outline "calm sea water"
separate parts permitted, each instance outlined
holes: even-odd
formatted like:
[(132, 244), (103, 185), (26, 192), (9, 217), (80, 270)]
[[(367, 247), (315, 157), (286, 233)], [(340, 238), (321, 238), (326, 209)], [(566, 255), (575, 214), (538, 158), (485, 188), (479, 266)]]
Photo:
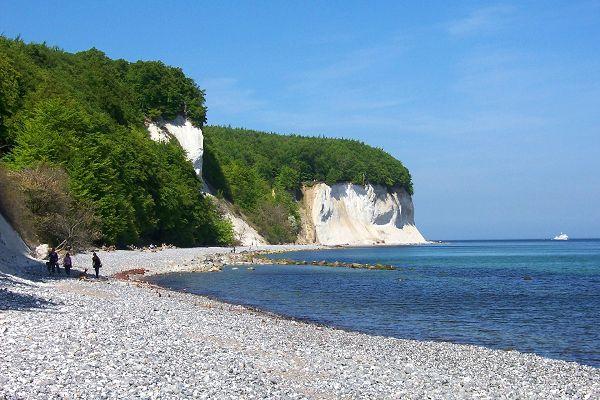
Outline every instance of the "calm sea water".
[(395, 271), (376, 271), (307, 266), (256, 266), (255, 270), (226, 268), (220, 273), (180, 273), (155, 277), (154, 282), (173, 289), (211, 296), (230, 302), (252, 306), (288, 316), (372, 334), (424, 340), (438, 340), (479, 345), (500, 349), (513, 349), (600, 367), (600, 240), (573, 240), (566, 242), (542, 241), (470, 241), (418, 246), (378, 247), (292, 252), (271, 257), (310, 261), (319, 260), (390, 264), (400, 267)]

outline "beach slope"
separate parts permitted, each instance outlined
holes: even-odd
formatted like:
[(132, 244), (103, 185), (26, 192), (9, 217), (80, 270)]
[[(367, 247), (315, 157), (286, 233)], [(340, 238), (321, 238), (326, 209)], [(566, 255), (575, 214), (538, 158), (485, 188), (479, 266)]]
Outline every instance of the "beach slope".
[[(533, 355), (446, 343), (423, 342), (371, 336), (298, 322), (193, 295), (168, 291), (139, 282), (110, 279), (99, 280), (47, 279), (37, 275), (27, 279), (2, 273), (0, 283), (0, 398), (16, 399), (81, 398), (391, 398), (597, 398), (600, 394), (600, 370), (574, 363), (552, 360)], [(105, 267), (104, 271), (115, 273), (129, 266), (157, 264), (168, 265), (161, 257), (178, 261), (160, 271), (177, 268), (179, 257), (192, 268), (188, 258), (214, 257), (230, 249), (173, 249), (168, 252), (114, 252), (112, 258), (121, 260), (120, 266)], [(106, 266), (111, 258), (107, 253), (101, 253)]]

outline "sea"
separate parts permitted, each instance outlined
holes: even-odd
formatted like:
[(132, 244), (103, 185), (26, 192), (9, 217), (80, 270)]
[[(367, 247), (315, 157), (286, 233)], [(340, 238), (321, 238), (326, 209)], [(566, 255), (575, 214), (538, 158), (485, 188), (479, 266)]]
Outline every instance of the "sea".
[(301, 261), (320, 261), (393, 265), (397, 270), (375, 270), (303, 265), (273, 265), (227, 266), (221, 273), (173, 273), (154, 277), (152, 282), (172, 289), (204, 295), (232, 303), (250, 306), (284, 316), (353, 331), (399, 338), (477, 345), (495, 349), (513, 350), (600, 367), (600, 239), (560, 241), (540, 240), (456, 241), (413, 246), (388, 246), (343, 248), (289, 252), (270, 256)]

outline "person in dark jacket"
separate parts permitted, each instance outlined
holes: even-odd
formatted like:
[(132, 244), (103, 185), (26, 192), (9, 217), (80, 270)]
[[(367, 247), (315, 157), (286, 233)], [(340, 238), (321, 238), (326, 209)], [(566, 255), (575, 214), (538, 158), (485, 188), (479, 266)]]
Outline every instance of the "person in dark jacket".
[(56, 248), (52, 248), (49, 254), (49, 259), (48, 266), (49, 272), (53, 274), (56, 270), (57, 273), (60, 273), (59, 264), (58, 265), (59, 258), (58, 254), (55, 249)]
[(95, 271), (96, 277), (97, 278), (99, 278), (99, 269), (100, 269), (102, 265), (100, 260), (98, 256), (95, 252), (93, 252), (92, 261), (92, 265)]
[(72, 261), (69, 252), (67, 252), (64, 257), (63, 260), (63, 266), (67, 275), (70, 275), (70, 271), (72, 266)]

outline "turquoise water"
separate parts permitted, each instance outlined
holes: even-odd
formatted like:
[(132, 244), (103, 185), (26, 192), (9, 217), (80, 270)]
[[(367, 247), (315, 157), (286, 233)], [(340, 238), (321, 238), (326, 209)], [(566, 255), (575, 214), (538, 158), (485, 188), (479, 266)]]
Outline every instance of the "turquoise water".
[(600, 240), (573, 240), (566, 242), (542, 241), (471, 241), (419, 246), (373, 247), (294, 252), (276, 255), (271, 257), (310, 261), (317, 260), (391, 264), (400, 268), (394, 271), (380, 271), (308, 266), (257, 266), (255, 270), (225, 268), (223, 272), (209, 274), (189, 273), (164, 275), (155, 278), (154, 282), (171, 288), (215, 297), (225, 301), (247, 305), (292, 317), (372, 334), (423, 340), (438, 340), (479, 345), (500, 349), (513, 349), (600, 367)]

